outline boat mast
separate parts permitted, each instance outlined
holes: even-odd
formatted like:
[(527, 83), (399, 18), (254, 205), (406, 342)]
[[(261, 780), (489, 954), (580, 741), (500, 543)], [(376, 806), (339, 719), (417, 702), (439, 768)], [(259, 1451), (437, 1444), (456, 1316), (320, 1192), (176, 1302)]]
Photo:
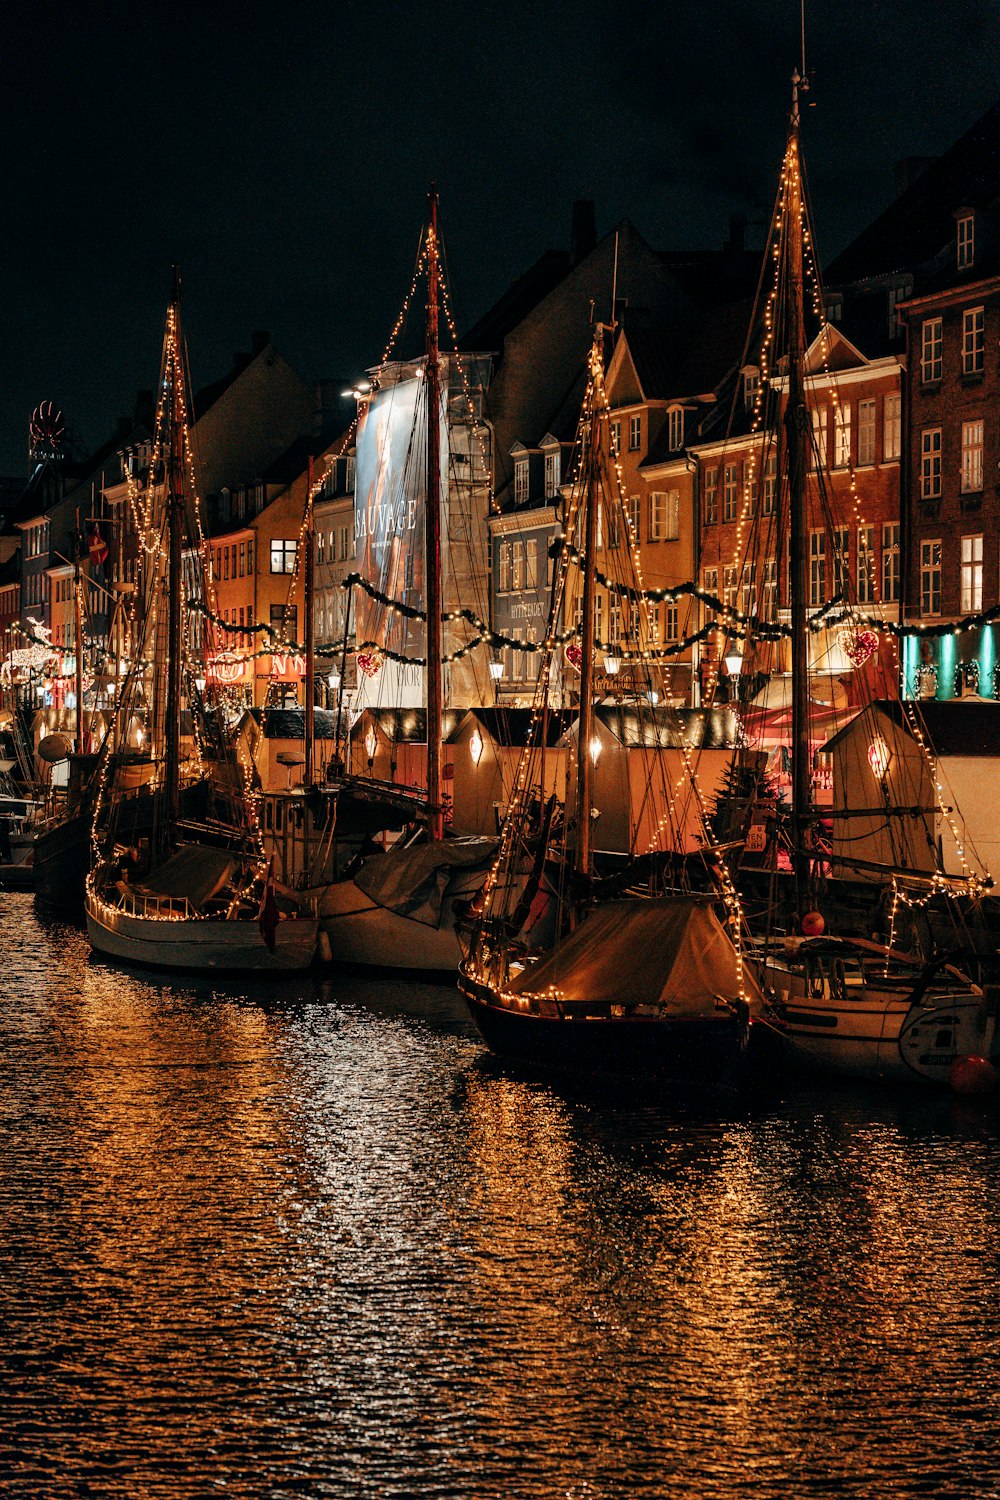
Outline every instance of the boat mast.
[(313, 610), (315, 554), (315, 523), (313, 493), (313, 458), (310, 454), (307, 463), (307, 490), (304, 531), (305, 560), (303, 573), (304, 589), (305, 709), (304, 730), (305, 746), (304, 785), (311, 786), (315, 781), (315, 650)]
[(581, 462), (580, 490), (585, 526), (583, 584), (581, 607), (581, 630), (580, 695), (577, 755), (577, 827), (575, 872), (586, 879), (590, 873), (592, 842), (591, 808), (593, 797), (593, 766), (590, 750), (594, 729), (593, 688), (595, 652), (595, 579), (598, 499), (596, 494), (600, 451), (600, 383), (602, 368), (604, 325), (597, 323), (590, 359), (590, 420), (585, 432), (585, 449)]
[(74, 671), (74, 689), (76, 701), (76, 720), (75, 751), (79, 756), (84, 751), (83, 706), (83, 593), (81, 560), (82, 546), (81, 520), (78, 510), (73, 549), (74, 585), (74, 638), (75, 642)]
[(429, 194), (429, 218), (427, 234), (427, 308), (425, 350), (425, 375), (427, 410), (427, 474), (425, 518), (426, 688), (427, 712), (427, 792), (431, 835), (435, 840), (443, 837), (442, 779), (441, 748), (443, 717), (442, 690), (442, 600), (441, 567), (440, 426), (439, 298), (440, 275), (438, 234), (438, 199), (436, 185), (432, 184)]
[(168, 531), (168, 570), (166, 584), (168, 595), (168, 630), (166, 676), (165, 766), (164, 770), (166, 824), (161, 852), (166, 853), (179, 817), (180, 724), (182, 651), (181, 575), (182, 571), (182, 539), (185, 521), (184, 444), (185, 417), (180, 326), (180, 283), (179, 266), (173, 267), (173, 285), (168, 315), (165, 377), (169, 383), (170, 414), (168, 451), (165, 477)]
[(811, 776), (809, 725), (807, 625), (808, 569), (806, 511), (806, 477), (811, 419), (806, 405), (804, 372), (805, 338), (802, 216), (803, 204), (799, 132), (799, 93), (807, 85), (796, 69), (794, 73), (790, 135), (786, 161), (786, 207), (785, 222), (789, 310), (788, 345), (789, 373), (788, 402), (785, 414), (789, 492), (789, 563), (792, 671), (792, 833), (796, 910), (799, 916), (809, 907), (810, 862), (806, 835), (811, 818)]

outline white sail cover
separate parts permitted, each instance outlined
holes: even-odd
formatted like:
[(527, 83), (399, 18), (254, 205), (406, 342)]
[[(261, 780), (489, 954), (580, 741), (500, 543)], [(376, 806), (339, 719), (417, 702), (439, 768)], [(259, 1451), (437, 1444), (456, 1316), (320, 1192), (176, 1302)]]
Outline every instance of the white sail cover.
[(376, 904), (430, 926), (439, 926), (444, 895), (451, 870), (487, 866), (495, 850), (496, 841), (490, 838), (470, 836), (421, 844), (368, 857), (355, 878), (355, 885)]
[[(732, 940), (714, 910), (711, 897), (681, 896), (650, 899), (639, 898), (600, 904), (556, 951), (521, 972), (511, 989), (538, 994), (553, 988), (564, 1002), (619, 1003), (658, 1007), (661, 1013), (701, 1018), (719, 1014), (719, 1001), (735, 1002), (739, 996), (737, 955)], [(754, 1014), (759, 1013), (763, 1001), (754, 976), (744, 964), (742, 989)]]

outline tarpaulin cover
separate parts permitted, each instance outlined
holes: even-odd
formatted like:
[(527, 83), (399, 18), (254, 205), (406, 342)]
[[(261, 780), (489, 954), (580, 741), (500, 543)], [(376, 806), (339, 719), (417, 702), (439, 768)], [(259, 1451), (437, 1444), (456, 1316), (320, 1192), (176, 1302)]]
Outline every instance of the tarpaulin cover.
[[(706, 1017), (718, 1012), (716, 997), (733, 1002), (739, 997), (737, 957), (732, 941), (708, 899), (681, 896), (609, 902), (597, 907), (556, 951), (522, 971), (511, 988), (538, 994), (554, 987), (566, 1002), (619, 1003), (657, 1006), (664, 1014)], [(763, 1002), (752, 976), (744, 970), (743, 989), (755, 1014)]]
[(193, 906), (200, 907), (226, 885), (232, 874), (235, 862), (231, 853), (221, 849), (192, 844), (183, 847), (137, 885), (138, 890), (169, 897), (187, 897)]
[(496, 841), (485, 837), (468, 837), (421, 844), (368, 857), (355, 878), (355, 885), (376, 904), (430, 926), (439, 926), (444, 895), (451, 870), (487, 865), (495, 850)]

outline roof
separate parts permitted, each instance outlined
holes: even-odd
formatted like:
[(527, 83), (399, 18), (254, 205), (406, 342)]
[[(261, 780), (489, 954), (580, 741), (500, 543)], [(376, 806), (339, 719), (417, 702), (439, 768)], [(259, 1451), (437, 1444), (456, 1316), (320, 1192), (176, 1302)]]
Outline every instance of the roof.
[(572, 266), (570, 252), (549, 249), (502, 294), (498, 300), (459, 341), (458, 347), (462, 350), (485, 350), (502, 351), (504, 339), (544, 297), (548, 295), (568, 273)]
[[(914, 711), (934, 753), (940, 756), (1000, 758), (1000, 702), (980, 699), (956, 699), (941, 701), (930, 699), (910, 702), (906, 709)], [(894, 723), (909, 729), (909, 720), (902, 704), (896, 700), (876, 700), (869, 707)], [(824, 752), (834, 748), (860, 725), (866, 716), (864, 710), (823, 746)]]
[(696, 747), (702, 749), (731, 749), (740, 742), (740, 724), (738, 716), (731, 706), (724, 705), (707, 709), (677, 709), (662, 705), (640, 704), (604, 704), (596, 707), (595, 714), (604, 727), (627, 748), (671, 748)]
[[(356, 739), (361, 733), (364, 722), (374, 723), (376, 730), (392, 743), (412, 743), (421, 744), (426, 742), (426, 709), (410, 708), (366, 708), (351, 730), (351, 738)], [(442, 725), (442, 740), (447, 741), (466, 711), (459, 709), (446, 709), (443, 714)]]
[[(513, 747), (523, 747), (528, 744), (535, 716), (533, 710), (528, 708), (508, 708), (501, 705), (493, 707), (474, 707), (465, 712), (448, 738), (450, 743), (456, 739), (470, 716), (476, 719), (497, 744)], [(555, 746), (576, 717), (575, 713), (555, 711), (547, 716), (547, 726), (546, 746)]]
[[(303, 708), (255, 708), (247, 711), (252, 719), (261, 726), (264, 737), (269, 740), (278, 739), (305, 740), (305, 712)], [(337, 711), (316, 708), (314, 712), (314, 734), (317, 739), (335, 739), (337, 731)]]
[[(866, 229), (831, 262), (824, 277), (828, 285), (866, 279), (925, 264), (933, 259), (944, 246), (951, 246), (955, 233), (954, 211), (961, 206), (979, 210), (989, 207), (1000, 195), (1000, 101), (985, 112), (965, 134), (929, 166)], [(972, 267), (969, 279), (978, 279), (982, 267)]]

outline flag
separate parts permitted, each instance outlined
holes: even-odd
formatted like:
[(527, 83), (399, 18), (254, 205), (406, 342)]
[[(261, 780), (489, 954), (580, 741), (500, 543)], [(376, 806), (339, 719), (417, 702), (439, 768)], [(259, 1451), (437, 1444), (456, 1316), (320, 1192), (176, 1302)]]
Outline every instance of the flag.
[(108, 556), (108, 546), (95, 525), (88, 538), (88, 547), (91, 564), (95, 566), (101, 565)]
[(279, 918), (274, 888), (273, 867), (273, 856), (272, 856), (264, 886), (258, 916), (258, 924), (261, 935), (269, 951), (274, 952), (276, 945), (276, 934)]

